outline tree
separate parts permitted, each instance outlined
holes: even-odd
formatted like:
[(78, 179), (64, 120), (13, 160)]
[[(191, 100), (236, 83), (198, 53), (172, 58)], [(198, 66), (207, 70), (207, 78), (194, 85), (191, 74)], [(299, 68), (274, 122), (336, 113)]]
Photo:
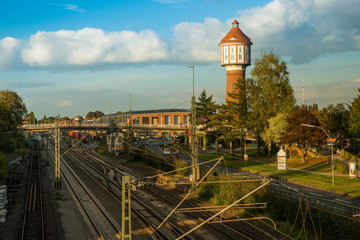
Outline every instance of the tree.
[(205, 129), (206, 127), (206, 126), (211, 116), (212, 115), (216, 113), (217, 105), (216, 107), (215, 101), (212, 101), (213, 95), (212, 95), (208, 97), (206, 93), (206, 92), (205, 88), (201, 93), (196, 102), (195, 101), (196, 113), (197, 124), (205, 125), (204, 126)]
[(29, 119), (29, 124), (36, 124), (37, 121), (35, 117), (34, 112), (30, 112), (27, 116)]
[(87, 119), (91, 119), (95, 118), (95, 113), (91, 111), (90, 112), (89, 111), (85, 117)]
[(268, 145), (268, 155), (270, 158), (271, 154), (271, 147), (272, 143), (274, 143), (278, 146), (281, 142), (282, 137), (285, 133), (287, 124), (286, 119), (286, 115), (282, 113), (278, 113), (275, 117), (273, 117), (268, 120), (269, 124), (269, 126), (265, 128), (265, 130), (261, 136), (266, 144)]
[(88, 119), (98, 118), (104, 115), (105, 114), (100, 111), (94, 111), (96, 112), (89, 111), (91, 112), (88, 112), (86, 116), (84, 117)]
[(349, 131), (353, 136), (354, 137), (358, 137), (360, 134), (360, 88), (358, 88), (359, 93), (356, 99), (355, 97), (354, 100), (352, 103), (351, 108), (349, 114)]
[(100, 111), (95, 111), (94, 113), (96, 118), (98, 118), (104, 115), (104, 113)]
[(253, 132), (256, 136), (258, 144), (258, 155), (260, 152), (260, 136), (268, 125), (268, 119), (275, 116), (278, 113), (289, 113), (294, 108), (295, 100), (292, 87), (289, 81), (289, 74), (287, 71), (287, 66), (285, 62), (281, 61), (278, 55), (276, 55), (271, 51), (270, 53), (262, 52), (262, 59), (255, 59), (254, 67), (251, 73), (251, 78), (247, 80), (246, 86), (247, 90), (247, 101), (249, 112), (249, 122)]
[(326, 135), (321, 129), (312, 127), (307, 127), (300, 124), (306, 124), (315, 126), (320, 127), (320, 123), (313, 113), (308, 110), (304, 107), (301, 107), (291, 113), (286, 119), (287, 123), (286, 129), (285, 133), (282, 138), (283, 141), (289, 144), (295, 144), (299, 147), (301, 151), (302, 163), (305, 163), (305, 156), (309, 149), (312, 145), (321, 146), (325, 139), (326, 139)]
[(348, 135), (347, 131), (348, 125), (349, 112), (345, 104), (340, 103), (335, 106), (331, 104), (321, 110), (318, 115), (318, 118), (320, 122), (324, 127), (327, 130), (333, 135), (339, 135), (344, 136)]
[(1, 90), (0, 93), (0, 131), (2, 132), (17, 131), (17, 126), (19, 126), (22, 122), (23, 117), (26, 115), (27, 109), (20, 96), (15, 92), (7, 90)]

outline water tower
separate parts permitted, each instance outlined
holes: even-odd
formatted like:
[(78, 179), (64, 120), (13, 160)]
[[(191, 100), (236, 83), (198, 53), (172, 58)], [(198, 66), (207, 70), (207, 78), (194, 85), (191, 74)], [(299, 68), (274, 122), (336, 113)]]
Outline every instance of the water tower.
[[(241, 79), (242, 84), (245, 84), (245, 72), (247, 66), (251, 65), (251, 47), (252, 43), (249, 37), (248, 37), (240, 30), (238, 20), (233, 20), (232, 27), (225, 37), (221, 41), (219, 44), (221, 53), (221, 66), (225, 66), (226, 71), (227, 75), (226, 98), (226, 102), (232, 99), (228, 95), (229, 91), (231, 94), (235, 89), (235, 82), (239, 79)], [(245, 93), (241, 95), (245, 96)]]

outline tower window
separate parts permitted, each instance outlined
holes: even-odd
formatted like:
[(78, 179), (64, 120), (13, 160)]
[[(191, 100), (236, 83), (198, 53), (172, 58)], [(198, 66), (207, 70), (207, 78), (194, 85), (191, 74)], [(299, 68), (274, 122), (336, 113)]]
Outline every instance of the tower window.
[(225, 46), (224, 49), (224, 63), (228, 63), (228, 46)]
[(230, 61), (231, 63), (235, 63), (236, 61), (236, 46), (230, 46)]
[(246, 60), (245, 58), (246, 62), (248, 62), (250, 57), (249, 56), (249, 46), (245, 46), (245, 56)]
[(242, 50), (243, 46), (238, 46), (238, 62), (243, 62), (243, 51)]

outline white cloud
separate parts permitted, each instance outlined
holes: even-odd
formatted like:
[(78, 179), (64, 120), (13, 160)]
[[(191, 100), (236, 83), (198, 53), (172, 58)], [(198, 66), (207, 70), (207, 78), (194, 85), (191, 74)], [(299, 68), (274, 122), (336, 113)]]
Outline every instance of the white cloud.
[(192, 62), (211, 62), (219, 60), (219, 49), (218, 44), (225, 35), (231, 25), (227, 25), (214, 18), (205, 18), (204, 23), (194, 23), (184, 22), (179, 24), (174, 27), (174, 33), (175, 39), (173, 40), (171, 45), (172, 49), (172, 56), (174, 60)]
[(69, 100), (59, 100), (58, 106), (61, 107), (67, 107), (72, 106), (72, 102)]
[[(52, 32), (40, 31), (24, 40), (8, 37), (0, 40), (0, 70), (15, 68), (22, 64), (22, 68), (64, 69), (77, 67), (86, 68), (92, 68), (125, 64), (180, 63), (205, 63), (219, 61), (219, 43), (231, 26), (232, 19), (222, 22), (217, 19), (208, 17), (202, 22), (182, 22), (173, 27), (173, 36), (166, 39), (162, 38), (155, 32), (151, 30), (144, 30), (139, 32), (129, 31), (107, 32), (100, 29), (86, 28), (75, 31), (61, 30)], [(255, 57), (258, 52), (271, 50), (283, 57), (291, 60), (295, 64), (308, 62), (328, 53), (355, 51), (360, 49), (360, 19), (357, 11), (360, 7), (360, 1), (356, 0), (341, 1), (337, 0), (275, 0), (263, 6), (245, 10), (238, 13), (240, 26), (246, 35), (250, 37), (254, 44), (252, 48)]]
[(17, 51), (19, 46), (20, 46), (20, 40), (10, 37), (6, 37), (0, 40), (0, 70), (1, 70), (5, 69), (11, 65), (17, 53), (15, 52)]
[(167, 45), (159, 37), (156, 33), (150, 30), (144, 30), (139, 33), (128, 31), (106, 33), (100, 29), (89, 28), (86, 28), (76, 31), (61, 30), (56, 32), (46, 32), (42, 31), (37, 33), (31, 37), (22, 52), (22, 56), (24, 63), (34, 67), (39, 67), (61, 65), (75, 65), (75, 66), (100, 64), (107, 63), (125, 63), (161, 61), (166, 59)]
[(354, 0), (347, 1), (333, 0), (275, 0), (263, 6), (239, 12), (240, 16), (239, 21), (245, 32), (253, 41), (255, 49), (267, 50), (274, 49), (275, 52), (283, 56), (289, 56), (294, 63), (303, 63), (314, 59), (327, 53), (342, 52), (359, 49), (360, 41), (360, 34), (359, 30), (360, 22), (357, 9), (360, 9), (360, 1)]
[(77, 5), (65, 4), (52, 4), (50, 5), (55, 5), (64, 7), (65, 9), (73, 11), (82, 13), (87, 11), (84, 9), (79, 8)]

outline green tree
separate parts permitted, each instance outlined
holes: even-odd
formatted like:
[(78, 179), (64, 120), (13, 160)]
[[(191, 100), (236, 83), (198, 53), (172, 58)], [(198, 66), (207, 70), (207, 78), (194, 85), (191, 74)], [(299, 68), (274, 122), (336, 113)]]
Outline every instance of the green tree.
[(308, 110), (304, 107), (301, 107), (291, 113), (286, 119), (287, 123), (286, 129), (285, 133), (282, 138), (282, 141), (289, 144), (297, 144), (301, 151), (302, 163), (305, 163), (305, 157), (307, 153), (311, 146), (315, 145), (316, 146), (321, 146), (325, 139), (326, 139), (326, 135), (321, 129), (313, 127), (307, 127), (300, 124), (306, 124), (315, 126), (320, 127), (320, 123), (314, 114)]
[(104, 113), (100, 111), (95, 111), (94, 113), (96, 118), (98, 118), (104, 115)]
[(281, 143), (282, 137), (285, 133), (287, 124), (286, 119), (286, 115), (282, 113), (278, 113), (275, 117), (273, 117), (268, 120), (269, 124), (269, 126), (265, 128), (265, 130), (261, 136), (266, 144), (268, 145), (268, 155), (270, 158), (271, 154), (271, 147), (272, 143), (276, 144), (277, 146)]
[(47, 123), (47, 118), (45, 114), (42, 119), (41, 118), (40, 123)]
[(268, 125), (268, 119), (275, 116), (279, 113), (289, 113), (294, 108), (295, 100), (292, 87), (289, 81), (289, 74), (287, 70), (287, 66), (285, 62), (281, 61), (278, 55), (276, 55), (271, 51), (270, 53), (262, 52), (262, 59), (255, 59), (254, 67), (251, 73), (251, 78), (247, 80), (247, 102), (249, 111), (248, 118), (249, 125), (256, 137), (258, 144), (257, 152), (260, 153), (260, 137), (262, 133)]
[(27, 116), (29, 119), (29, 124), (36, 124), (37, 120), (36, 120), (34, 112), (30, 112)]
[(335, 106), (331, 104), (319, 111), (319, 114), (318, 118), (320, 122), (324, 127), (327, 130), (333, 135), (337, 135), (339, 137), (347, 136), (348, 134), (348, 128), (349, 110), (348, 110), (346, 105), (340, 103)]
[[(229, 121), (229, 125), (233, 126), (231, 131), (227, 135), (230, 141), (232, 138), (232, 145), (233, 149), (235, 147), (233, 142), (238, 139), (241, 143), (243, 153), (246, 142), (243, 140), (247, 131), (249, 125), (248, 122), (248, 108), (247, 103), (245, 81), (244, 79), (238, 78), (234, 84), (234, 89), (232, 92), (228, 92), (229, 99), (227, 99), (227, 102), (225, 114), (229, 115), (228, 117)], [(233, 153), (234, 155), (234, 150)]]
[(212, 115), (216, 113), (217, 105), (216, 107), (215, 101), (212, 101), (213, 95), (212, 95), (208, 97), (206, 91), (207, 90), (203, 90), (195, 103), (197, 120), (197, 124), (203, 125), (205, 129), (211, 115)]
[(360, 133), (360, 88), (358, 88), (359, 93), (357, 97), (355, 98), (351, 105), (351, 108), (349, 114), (349, 129), (350, 135), (351, 133), (353, 137), (359, 137)]
[(20, 96), (15, 92), (7, 90), (1, 90), (0, 93), (0, 131), (2, 132), (17, 131), (17, 127), (22, 123), (22, 119), (26, 116), (27, 109)]
[(91, 111), (90, 112), (89, 111), (85, 117), (87, 119), (91, 119), (95, 118), (95, 113)]

